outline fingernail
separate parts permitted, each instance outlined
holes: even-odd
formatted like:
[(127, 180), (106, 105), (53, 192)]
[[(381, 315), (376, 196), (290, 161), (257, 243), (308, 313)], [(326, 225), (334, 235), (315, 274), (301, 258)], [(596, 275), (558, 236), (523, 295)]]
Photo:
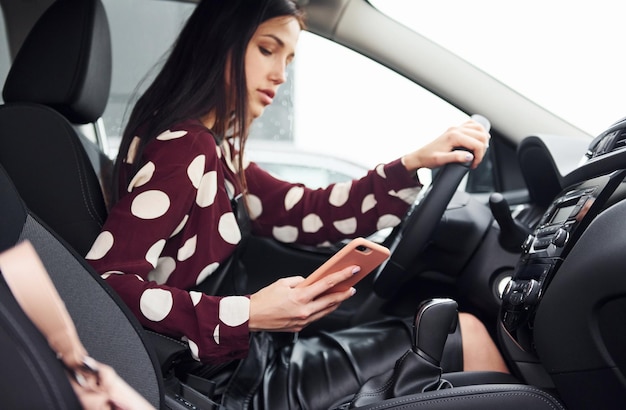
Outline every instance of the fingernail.
[(354, 288), (350, 288), (351, 294), (352, 295), (354, 295), (356, 293), (356, 289)]
[(360, 267), (357, 266), (352, 269), (352, 274), (356, 274), (361, 271)]
[(468, 161), (469, 161), (473, 160), (474, 156), (470, 153), (467, 153), (465, 156), (465, 160)]

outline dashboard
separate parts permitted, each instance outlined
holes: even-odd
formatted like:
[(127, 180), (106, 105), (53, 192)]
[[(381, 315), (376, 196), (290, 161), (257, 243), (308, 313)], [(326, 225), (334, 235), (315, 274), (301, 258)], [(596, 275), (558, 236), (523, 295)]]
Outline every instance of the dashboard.
[[(620, 315), (626, 312), (626, 272), (622, 273), (626, 265), (626, 232), (619, 227), (626, 214), (626, 119), (618, 122), (594, 139), (579, 166), (566, 176), (552, 175), (547, 179), (557, 179), (562, 189), (547, 207), (533, 231), (523, 242), (521, 255), (511, 279), (503, 293), (498, 327), (501, 344), (515, 371), (529, 383), (545, 388), (556, 388), (573, 408), (599, 405), (603, 401), (615, 399), (612, 394), (626, 396), (626, 355), (621, 352), (626, 336), (626, 323)], [(597, 390), (579, 388), (598, 384)]]

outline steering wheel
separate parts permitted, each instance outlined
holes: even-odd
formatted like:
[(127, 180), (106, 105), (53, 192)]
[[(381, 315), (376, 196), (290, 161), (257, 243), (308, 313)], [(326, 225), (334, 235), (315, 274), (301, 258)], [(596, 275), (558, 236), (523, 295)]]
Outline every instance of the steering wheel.
[(458, 186), (469, 169), (469, 163), (449, 163), (442, 167), (423, 196), (410, 207), (398, 228), (397, 232), (389, 246), (391, 255), (379, 268), (374, 278), (373, 287), (376, 294), (385, 299), (393, 297), (403, 284), (411, 278), (407, 270), (410, 265), (422, 252), (430, 240)]

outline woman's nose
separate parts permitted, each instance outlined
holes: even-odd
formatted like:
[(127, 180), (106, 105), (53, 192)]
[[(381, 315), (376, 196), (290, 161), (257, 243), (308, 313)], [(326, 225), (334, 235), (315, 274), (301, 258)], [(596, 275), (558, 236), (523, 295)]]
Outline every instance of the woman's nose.
[(272, 81), (276, 83), (277, 84), (281, 84), (285, 82), (287, 78), (287, 74), (286, 70), (287, 68), (286, 64), (276, 64), (272, 73), (271, 77)]

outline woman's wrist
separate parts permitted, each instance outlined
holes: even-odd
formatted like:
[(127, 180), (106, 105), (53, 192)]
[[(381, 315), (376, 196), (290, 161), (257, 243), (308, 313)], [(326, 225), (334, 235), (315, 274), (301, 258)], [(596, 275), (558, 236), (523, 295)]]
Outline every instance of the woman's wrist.
[(416, 173), (418, 169), (422, 168), (422, 166), (419, 160), (415, 154), (415, 153), (411, 154), (402, 156), (400, 160), (403, 166), (404, 166), (408, 173), (412, 175)]

